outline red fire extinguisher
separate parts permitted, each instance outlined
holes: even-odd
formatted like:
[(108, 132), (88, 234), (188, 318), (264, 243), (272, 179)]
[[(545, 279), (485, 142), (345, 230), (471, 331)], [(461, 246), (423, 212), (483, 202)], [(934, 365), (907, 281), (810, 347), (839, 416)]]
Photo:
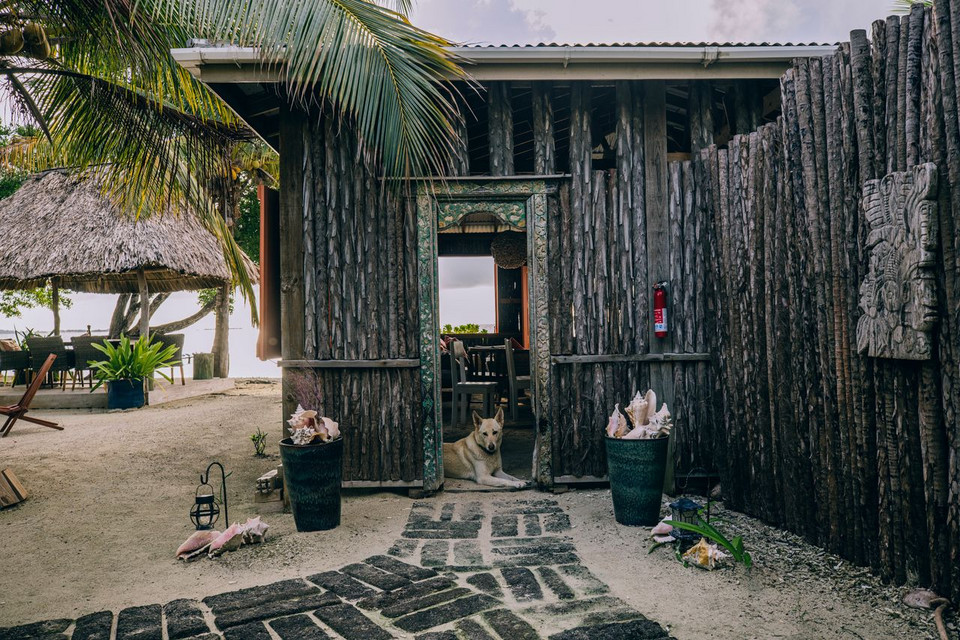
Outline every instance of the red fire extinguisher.
[(657, 338), (665, 338), (668, 332), (667, 309), (666, 310), (667, 301), (666, 282), (660, 282), (654, 285), (654, 333)]

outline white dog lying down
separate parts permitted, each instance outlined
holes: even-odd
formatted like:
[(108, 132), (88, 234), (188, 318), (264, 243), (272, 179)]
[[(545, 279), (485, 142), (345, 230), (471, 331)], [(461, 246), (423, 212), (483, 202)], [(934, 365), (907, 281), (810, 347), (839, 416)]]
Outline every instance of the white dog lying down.
[(483, 418), (474, 410), (473, 415), (474, 428), (471, 434), (455, 442), (443, 445), (444, 477), (473, 480), (481, 485), (520, 488), (528, 487), (528, 482), (512, 476), (503, 471), (500, 447), (502, 441), (504, 416), (502, 408), (498, 408), (495, 418)]

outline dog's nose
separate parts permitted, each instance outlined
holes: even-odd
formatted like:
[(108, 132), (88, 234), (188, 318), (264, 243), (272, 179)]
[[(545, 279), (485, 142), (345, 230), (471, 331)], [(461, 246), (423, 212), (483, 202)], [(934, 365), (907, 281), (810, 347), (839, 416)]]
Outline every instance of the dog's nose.
[(494, 445), (488, 445), (487, 448), (490, 453), (495, 452), (496, 448), (496, 446)]

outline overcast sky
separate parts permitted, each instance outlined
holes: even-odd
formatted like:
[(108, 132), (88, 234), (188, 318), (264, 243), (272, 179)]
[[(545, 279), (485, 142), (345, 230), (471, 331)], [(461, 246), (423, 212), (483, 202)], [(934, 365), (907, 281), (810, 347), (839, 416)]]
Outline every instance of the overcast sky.
[(869, 27), (869, 23), (888, 14), (894, 0), (612, 0), (417, 0), (411, 18), (414, 24), (458, 42), (481, 44), (520, 44), (555, 41), (565, 43), (688, 41), (826, 42), (845, 41), (850, 30)]

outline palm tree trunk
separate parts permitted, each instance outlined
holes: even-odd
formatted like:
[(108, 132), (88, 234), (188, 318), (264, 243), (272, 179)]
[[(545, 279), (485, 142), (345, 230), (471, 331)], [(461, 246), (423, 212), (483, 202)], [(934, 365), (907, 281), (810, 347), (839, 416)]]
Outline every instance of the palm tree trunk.
[(53, 314), (54, 323), (53, 336), (60, 336), (61, 321), (60, 314), (59, 283), (57, 278), (52, 278), (51, 283), (52, 293), (51, 306)]
[(214, 377), (229, 378), (229, 334), (230, 298), (231, 288), (228, 284), (220, 288), (217, 298), (215, 334), (213, 343), (214, 365)]

